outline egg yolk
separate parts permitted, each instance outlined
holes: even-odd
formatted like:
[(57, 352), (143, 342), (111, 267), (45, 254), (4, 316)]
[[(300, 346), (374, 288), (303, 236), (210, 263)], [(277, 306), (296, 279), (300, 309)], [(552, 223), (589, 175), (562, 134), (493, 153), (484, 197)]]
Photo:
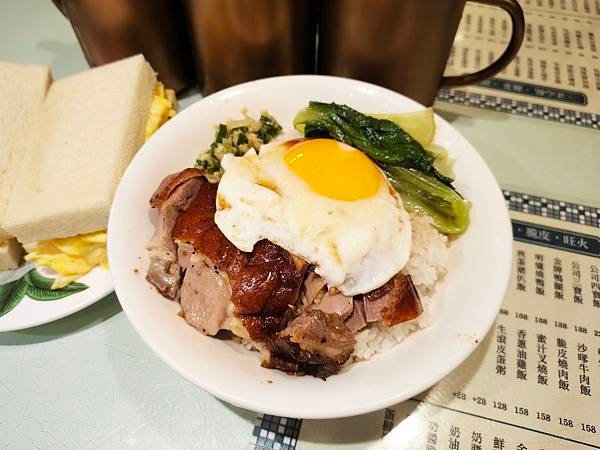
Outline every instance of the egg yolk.
[(354, 201), (372, 196), (379, 190), (382, 179), (382, 175), (372, 161), (362, 152), (354, 148), (330, 139), (310, 139), (293, 145), (285, 155), (285, 161), (294, 174), (305, 181), (316, 193), (332, 199), (346, 201)]

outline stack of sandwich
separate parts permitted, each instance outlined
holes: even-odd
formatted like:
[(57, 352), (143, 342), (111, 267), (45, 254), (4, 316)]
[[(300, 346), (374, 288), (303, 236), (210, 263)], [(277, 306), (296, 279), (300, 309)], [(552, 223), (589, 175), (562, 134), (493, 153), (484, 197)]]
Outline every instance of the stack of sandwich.
[(174, 94), (157, 81), (154, 71), (141, 54), (53, 82), (48, 67), (0, 62), (0, 96), (4, 105), (0, 118), (0, 271), (17, 268), (24, 259), (54, 270), (57, 275), (53, 288), (62, 287), (97, 266), (106, 267), (106, 229), (111, 202), (118, 183), (127, 165), (148, 136), (174, 114)]

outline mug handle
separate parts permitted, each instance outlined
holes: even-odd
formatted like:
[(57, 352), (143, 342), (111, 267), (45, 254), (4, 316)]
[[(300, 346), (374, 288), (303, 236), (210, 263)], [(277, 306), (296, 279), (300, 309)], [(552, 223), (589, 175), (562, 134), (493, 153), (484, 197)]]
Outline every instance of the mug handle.
[(442, 77), (441, 86), (448, 87), (472, 84), (482, 81), (493, 76), (505, 68), (516, 55), (520, 47), (523, 40), (525, 27), (523, 10), (517, 2), (517, 0), (468, 0), (477, 3), (500, 7), (510, 15), (512, 24), (512, 34), (507, 47), (500, 57), (490, 65), (485, 68), (473, 73), (454, 76)]

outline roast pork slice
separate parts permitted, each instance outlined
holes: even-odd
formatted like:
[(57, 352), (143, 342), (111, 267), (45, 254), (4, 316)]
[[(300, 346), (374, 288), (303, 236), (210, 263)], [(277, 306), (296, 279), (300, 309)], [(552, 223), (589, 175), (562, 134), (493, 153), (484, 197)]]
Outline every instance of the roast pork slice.
[(419, 296), (410, 276), (398, 273), (383, 286), (366, 294), (363, 295), (363, 299), (365, 311), (365, 315), (367, 322), (381, 322), (387, 326), (391, 326), (414, 319), (422, 313), (423, 309)]
[(214, 335), (223, 328), (229, 316), (228, 312), (231, 296), (231, 288), (227, 277), (222, 273), (206, 258), (196, 254), (192, 254), (189, 259), (181, 287), (180, 302), (184, 317), (187, 323), (206, 335)]
[(361, 330), (368, 325), (368, 321), (367, 323), (364, 301), (362, 298), (354, 298), (353, 304), (353, 308), (352, 312), (348, 318), (346, 319), (344, 323), (349, 330), (353, 333), (355, 333)]
[(150, 205), (158, 210), (158, 219), (153, 238), (147, 246), (150, 258), (150, 262), (146, 278), (150, 283), (154, 285), (163, 296), (172, 299), (176, 298), (180, 282), (180, 266), (177, 261), (177, 248), (172, 236), (174, 226), (179, 216), (188, 206), (198, 191), (201, 184), (206, 181), (202, 176), (202, 170), (190, 168), (178, 173), (167, 176), (162, 182), (151, 198)]
[(353, 310), (353, 297), (345, 296), (341, 292), (334, 288), (330, 288), (323, 296), (313, 307), (326, 313), (337, 314), (343, 320), (350, 316)]
[(307, 274), (303, 284), (303, 292), (307, 302), (307, 306), (312, 309), (317, 309), (326, 313), (337, 314), (343, 319), (347, 318), (352, 313), (353, 307), (353, 301), (352, 297), (344, 296), (341, 292), (334, 288), (327, 289), (326, 280), (312, 271)]
[(263, 367), (276, 368), (295, 375), (310, 374), (321, 378), (325, 378), (338, 372), (340, 368), (348, 359), (354, 350), (355, 340), (353, 335), (337, 314), (330, 314), (317, 310), (307, 310), (288, 323), (287, 327), (267, 342), (261, 354)]

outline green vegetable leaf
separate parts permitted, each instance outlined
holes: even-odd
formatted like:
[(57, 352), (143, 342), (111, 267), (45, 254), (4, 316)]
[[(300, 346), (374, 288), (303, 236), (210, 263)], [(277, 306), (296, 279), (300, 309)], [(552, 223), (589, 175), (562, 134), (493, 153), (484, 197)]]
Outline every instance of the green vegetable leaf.
[(386, 119), (392, 121), (398, 125), (425, 148), (432, 143), (435, 134), (436, 128), (433, 111), (434, 110), (430, 107), (418, 111), (402, 113), (368, 114), (378, 119)]
[(0, 309), (0, 317), (4, 316), (15, 308), (19, 304), (26, 294), (29, 286), (23, 277), (15, 281), (2, 286), (12, 285), (11, 286), (10, 290), (7, 296), (6, 296), (6, 292), (3, 292), (2, 297), (6, 297), (6, 300), (1, 304)]
[(397, 167), (414, 168), (450, 187), (453, 180), (439, 173), (434, 166), (434, 156), (425, 150), (421, 144), (414, 139), (397, 124), (389, 120), (375, 118), (361, 113), (345, 105), (331, 104), (311, 101), (308, 107), (298, 112), (294, 120), (294, 127), (309, 137), (328, 137), (345, 143), (361, 150), (377, 163)]
[(469, 217), (470, 203), (464, 200), (456, 191), (437, 180), (414, 169), (384, 166), (383, 169), (390, 182), (399, 193), (407, 210), (411, 212), (431, 217), (435, 228), (446, 234), (456, 234), (464, 232), (467, 228), (469, 223)]

